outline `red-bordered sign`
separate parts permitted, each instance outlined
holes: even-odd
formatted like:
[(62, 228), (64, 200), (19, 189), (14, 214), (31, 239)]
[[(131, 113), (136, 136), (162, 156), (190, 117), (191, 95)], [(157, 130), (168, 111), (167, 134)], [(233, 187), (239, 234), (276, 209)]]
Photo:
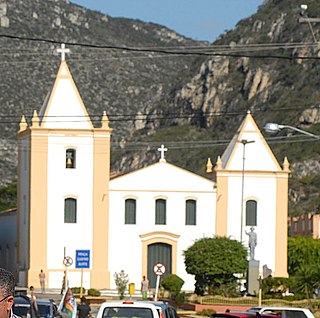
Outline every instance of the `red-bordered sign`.
[(66, 256), (65, 258), (64, 256), (63, 263), (64, 265), (68, 267), (72, 265), (73, 264), (73, 260), (70, 256)]
[(159, 263), (155, 265), (154, 268), (154, 272), (155, 274), (160, 276), (164, 274), (166, 270), (165, 265), (164, 265), (160, 263)]

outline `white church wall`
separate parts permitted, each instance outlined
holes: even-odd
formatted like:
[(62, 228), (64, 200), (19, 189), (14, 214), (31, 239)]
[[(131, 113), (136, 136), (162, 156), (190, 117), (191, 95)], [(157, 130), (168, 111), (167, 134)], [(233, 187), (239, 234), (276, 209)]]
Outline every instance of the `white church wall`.
[[(255, 142), (246, 144), (245, 149), (245, 170), (258, 171), (277, 171), (278, 167), (272, 157), (262, 140), (256, 132), (249, 133), (245, 132), (242, 137), (242, 139)], [(235, 152), (228, 168), (230, 170), (242, 170), (243, 166), (243, 146), (240, 142)]]
[(88, 121), (83, 120), (79, 120), (79, 118), (83, 118), (84, 112), (78, 97), (71, 82), (68, 78), (66, 79), (60, 78), (57, 84), (53, 97), (50, 108), (45, 121), (44, 128), (53, 128), (57, 129), (60, 128), (64, 129), (68, 126), (68, 129), (90, 129), (91, 127)]
[[(276, 177), (267, 177), (262, 175), (253, 177), (246, 175), (244, 181), (244, 195), (243, 218), (243, 230), (242, 239), (245, 245), (248, 246), (248, 236), (244, 233), (250, 231), (250, 226), (246, 226), (245, 219), (246, 210), (245, 207), (245, 202), (251, 199), (257, 201), (257, 225), (254, 230), (257, 234), (257, 246), (255, 250), (255, 259), (260, 261), (260, 269), (262, 272), (262, 266), (266, 264), (270, 268), (274, 270), (275, 266), (275, 235), (276, 213)], [(228, 212), (228, 235), (240, 241), (240, 236), (241, 220), (240, 216), (241, 206), (242, 179), (241, 175), (233, 177), (230, 177), (228, 190), (230, 198)]]
[[(183, 290), (194, 290), (194, 278), (186, 273), (184, 264), (183, 251), (193, 244), (194, 240), (206, 236), (212, 237), (215, 227), (215, 194), (213, 188), (213, 182), (193, 175), (179, 168), (169, 165), (154, 165), (110, 181), (110, 224), (109, 267), (111, 275), (123, 269), (129, 275), (129, 279), (139, 288), (142, 276), (142, 252), (142, 239), (140, 235), (152, 232), (168, 232), (179, 236), (177, 240), (177, 273), (185, 282)], [(197, 225), (185, 225), (185, 201), (191, 198), (197, 200)], [(164, 198), (167, 202), (166, 225), (155, 225), (155, 202), (156, 198)], [(136, 199), (136, 225), (125, 225), (125, 201), (128, 197)], [(111, 278), (111, 288), (115, 288), (114, 280)], [(170, 178), (170, 183), (164, 180)]]
[[(63, 136), (49, 137), (48, 148), (48, 186), (52, 188), (48, 190), (48, 269), (55, 269), (64, 268), (63, 262), (64, 252), (75, 260), (75, 250), (88, 249), (92, 251), (92, 216), (93, 160), (93, 145), (92, 138), (88, 137), (82, 137), (81, 139)], [(77, 223), (64, 223), (64, 199), (67, 197), (72, 197), (77, 199)], [(71, 146), (76, 148), (76, 169), (65, 169), (66, 149)], [(74, 286), (71, 280), (72, 274), (70, 277), (70, 285)], [(74, 269), (75, 263), (69, 269)]]

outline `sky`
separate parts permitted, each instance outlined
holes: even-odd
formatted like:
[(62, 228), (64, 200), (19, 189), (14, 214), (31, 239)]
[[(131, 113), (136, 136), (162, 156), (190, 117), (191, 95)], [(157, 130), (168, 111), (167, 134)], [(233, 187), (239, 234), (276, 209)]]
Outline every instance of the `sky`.
[(255, 13), (264, 0), (71, 0), (71, 2), (78, 4), (87, 8), (99, 11), (112, 17), (122, 17), (142, 20), (145, 22), (151, 22), (160, 24), (169, 28), (184, 36), (197, 40), (205, 40), (212, 42), (225, 31), (233, 29), (239, 20), (246, 18)]

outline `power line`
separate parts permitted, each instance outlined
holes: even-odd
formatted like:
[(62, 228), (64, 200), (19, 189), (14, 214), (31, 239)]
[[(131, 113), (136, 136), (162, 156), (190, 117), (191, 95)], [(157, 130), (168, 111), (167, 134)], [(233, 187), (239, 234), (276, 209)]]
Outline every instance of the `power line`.
[[(85, 43), (77, 43), (65, 41), (64, 43), (69, 46), (77, 46), (85, 48), (102, 49), (106, 49), (120, 51), (147, 53), (152, 53), (173, 54), (179, 56), (183, 55), (186, 56), (191, 55), (196, 56), (218, 56), (233, 57), (237, 58), (242, 57), (261, 58), (282, 59), (292, 60), (293, 56), (279, 55), (267, 55), (263, 54), (257, 55), (238, 53), (235, 50), (232, 46), (226, 51), (219, 52), (216, 46), (202, 48), (200, 45), (199, 48), (192, 47), (192, 50), (187, 47), (183, 47), (183, 50), (173, 49), (162, 47), (131, 47), (127, 46), (105, 45), (101, 45)], [(37, 38), (18, 36), (14, 35), (0, 34), (0, 38), (6, 38), (24, 41), (39, 42), (55, 44), (60, 44), (60, 41), (42, 38)], [(270, 45), (270, 48), (285, 49), (294, 48), (291, 43), (286, 45), (282, 43), (281, 45), (277, 46), (274, 44)], [(318, 57), (306, 56), (295, 56), (294, 58), (298, 59), (313, 60), (318, 59)], [(242, 48), (243, 52), (248, 52), (250, 47), (252, 50), (253, 46), (248, 45), (242, 46), (234, 46), (238, 49)], [(268, 46), (261, 44), (254, 44), (259, 52), (263, 46), (264, 52)], [(299, 47), (311, 46), (315, 46), (315, 43), (299, 43)], [(225, 50), (228, 46), (223, 46)], [(209, 48), (209, 52), (205, 51)]]

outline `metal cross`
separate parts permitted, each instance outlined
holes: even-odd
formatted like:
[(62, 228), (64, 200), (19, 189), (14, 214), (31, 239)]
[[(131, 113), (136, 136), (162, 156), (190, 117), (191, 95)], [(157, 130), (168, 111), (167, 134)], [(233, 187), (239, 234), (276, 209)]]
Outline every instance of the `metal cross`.
[(158, 147), (158, 150), (161, 154), (160, 162), (166, 162), (165, 157), (164, 159), (164, 154), (168, 149), (164, 147), (163, 143), (159, 149)]
[(59, 53), (61, 53), (61, 61), (65, 61), (65, 53), (70, 53), (70, 49), (65, 48), (65, 44), (63, 42), (61, 45), (61, 48), (58, 48), (57, 51)]

